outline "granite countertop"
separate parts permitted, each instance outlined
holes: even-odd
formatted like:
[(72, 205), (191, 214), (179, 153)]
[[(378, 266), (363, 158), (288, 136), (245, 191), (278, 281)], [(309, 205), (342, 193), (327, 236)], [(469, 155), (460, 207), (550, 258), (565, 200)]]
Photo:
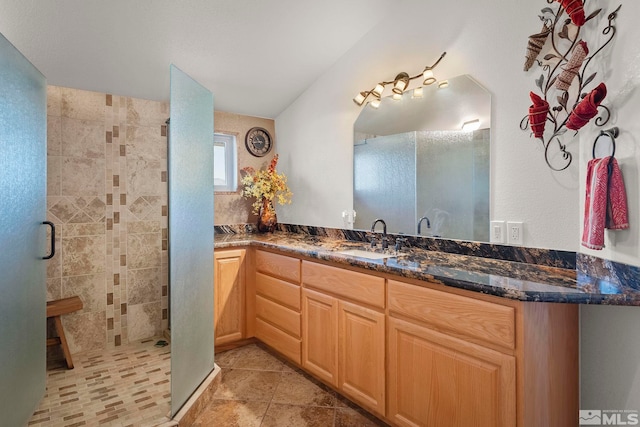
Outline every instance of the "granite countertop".
[[(640, 305), (640, 296), (622, 294), (615, 289), (597, 288), (589, 285), (594, 279), (581, 274), (577, 279), (576, 270), (509, 261), (413, 248), (402, 248), (398, 257), (376, 260), (341, 254), (337, 252), (349, 249), (365, 249), (367, 243), (279, 231), (271, 234), (216, 234), (214, 244), (216, 249), (244, 246), (251, 246), (277, 250), (284, 253), (332, 262), (413, 279), (426, 280), (457, 288), (523, 301), (599, 304)], [(580, 280), (587, 284), (583, 290), (580, 286)]]

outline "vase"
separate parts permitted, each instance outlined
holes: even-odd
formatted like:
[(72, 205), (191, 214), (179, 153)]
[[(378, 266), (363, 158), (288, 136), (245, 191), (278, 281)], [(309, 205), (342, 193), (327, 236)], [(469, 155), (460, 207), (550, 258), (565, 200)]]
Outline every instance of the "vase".
[(259, 211), (257, 227), (259, 232), (273, 232), (277, 225), (277, 219), (276, 212), (272, 200), (263, 197), (262, 201), (262, 205)]

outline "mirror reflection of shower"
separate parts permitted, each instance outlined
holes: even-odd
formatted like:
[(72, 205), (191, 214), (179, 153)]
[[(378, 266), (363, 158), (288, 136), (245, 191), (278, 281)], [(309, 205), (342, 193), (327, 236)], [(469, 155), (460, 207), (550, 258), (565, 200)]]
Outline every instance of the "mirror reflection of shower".
[[(407, 94), (397, 101), (391, 97), (383, 98), (379, 109), (363, 108), (354, 125), (354, 191), (355, 229), (366, 229), (374, 218), (384, 218), (389, 227), (389, 232), (418, 235), (418, 221), (424, 217), (429, 218), (430, 228), (423, 220), (419, 234), (435, 237), (480, 241), (489, 241), (489, 203), (491, 95), (470, 76), (464, 75), (447, 80), (447, 85), (434, 85), (423, 88), (423, 98), (413, 98)], [(471, 124), (477, 129), (468, 129)]]

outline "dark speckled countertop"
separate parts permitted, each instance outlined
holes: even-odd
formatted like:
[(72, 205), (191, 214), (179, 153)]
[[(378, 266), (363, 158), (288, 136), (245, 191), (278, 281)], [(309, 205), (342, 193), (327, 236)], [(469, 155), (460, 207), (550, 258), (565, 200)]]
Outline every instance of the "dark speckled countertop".
[(444, 285), (521, 301), (558, 302), (564, 303), (640, 305), (640, 296), (627, 297), (623, 298), (619, 293), (607, 293), (607, 289), (580, 289), (575, 270), (571, 269), (546, 266), (427, 250), (412, 247), (400, 249), (400, 256), (378, 260), (340, 254), (338, 251), (349, 249), (366, 249), (366, 243), (332, 238), (279, 231), (271, 234), (216, 234), (214, 247), (218, 249), (242, 246), (251, 246), (277, 250), (284, 253), (332, 262), (413, 279), (436, 281)]

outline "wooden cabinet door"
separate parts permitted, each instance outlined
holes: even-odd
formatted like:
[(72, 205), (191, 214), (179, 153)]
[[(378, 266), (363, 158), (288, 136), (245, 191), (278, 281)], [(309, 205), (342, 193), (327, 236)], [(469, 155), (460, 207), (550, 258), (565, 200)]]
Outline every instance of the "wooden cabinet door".
[(339, 345), (339, 366), (338, 387), (348, 396), (366, 408), (380, 415), (385, 416), (385, 314), (374, 310), (340, 300), (338, 305), (339, 309)]
[(388, 388), (389, 398), (388, 416), (396, 424), (402, 426), (457, 427), (512, 427), (516, 425), (516, 383), (515, 358), (402, 320), (389, 318), (388, 350), (389, 354)]
[(302, 290), (302, 366), (309, 371), (333, 386), (337, 386), (338, 360), (338, 300), (333, 297), (306, 289)]
[(215, 251), (214, 258), (214, 309), (215, 346), (243, 339), (245, 324), (245, 268), (244, 264), (245, 250), (227, 250), (223, 251)]

